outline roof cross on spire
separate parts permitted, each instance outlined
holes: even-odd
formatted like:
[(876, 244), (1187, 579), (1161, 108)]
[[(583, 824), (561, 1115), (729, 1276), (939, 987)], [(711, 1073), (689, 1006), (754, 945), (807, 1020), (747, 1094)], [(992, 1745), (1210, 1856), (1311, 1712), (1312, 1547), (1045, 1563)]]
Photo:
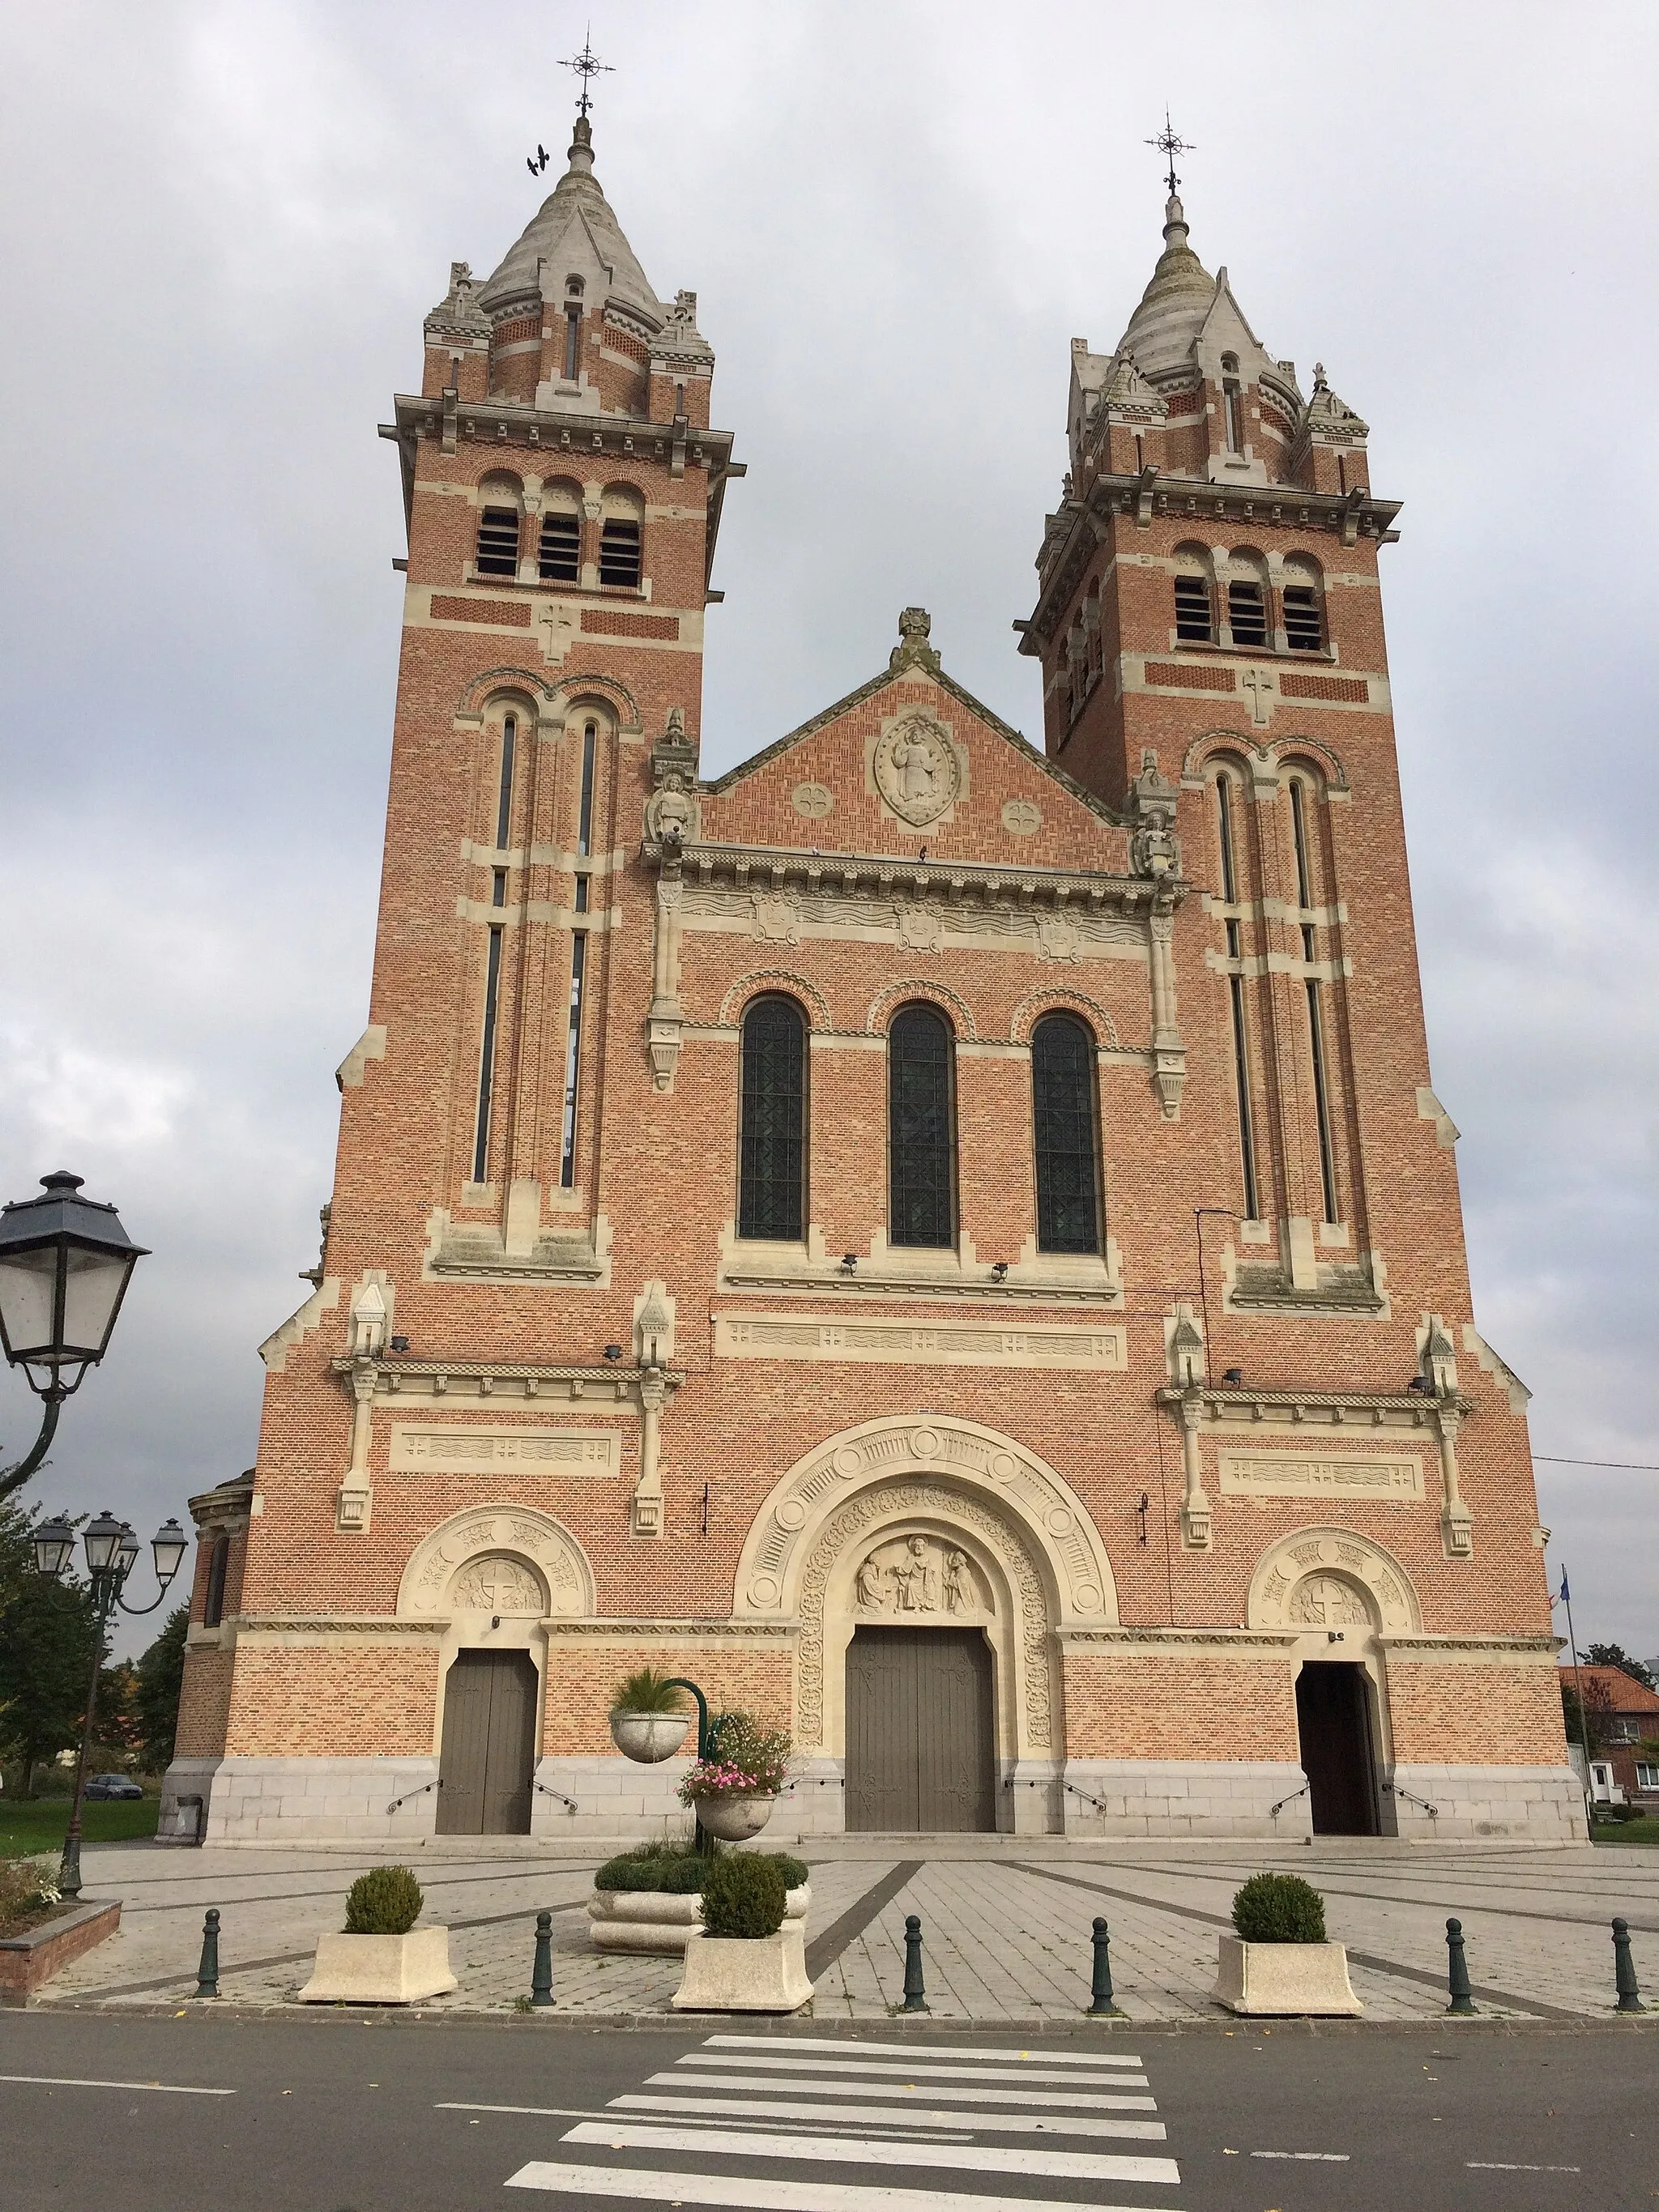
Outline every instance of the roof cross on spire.
[(1156, 137), (1145, 143), (1165, 155), (1169, 164), (1167, 178), (1170, 198), (1176, 196), (1181, 180), (1175, 169), (1176, 155), (1197, 149), (1192, 143), (1182, 140), (1172, 129), (1169, 111), (1166, 106), (1165, 125), (1162, 132)]
[(581, 91), (577, 102), (578, 114), (585, 118), (591, 109), (590, 81), (599, 73), (613, 73), (611, 66), (602, 63), (592, 54), (591, 45), (591, 24), (586, 32), (584, 47), (576, 57), (561, 62), (559, 65), (570, 70), (581, 79)]

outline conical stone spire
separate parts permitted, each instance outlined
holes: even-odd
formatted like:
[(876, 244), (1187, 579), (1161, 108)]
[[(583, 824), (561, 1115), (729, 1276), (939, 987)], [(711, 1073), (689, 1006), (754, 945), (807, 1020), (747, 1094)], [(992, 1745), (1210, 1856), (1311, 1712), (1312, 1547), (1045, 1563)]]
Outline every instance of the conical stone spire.
[[(609, 294), (643, 314), (654, 330), (668, 313), (648, 283), (594, 173), (592, 128), (587, 117), (580, 115), (574, 125), (566, 173), (479, 294), (481, 306), (494, 315), (514, 301), (541, 298), (540, 264), (548, 263), (550, 278), (562, 280), (566, 263), (588, 268), (596, 258), (605, 270)], [(586, 236), (572, 238), (573, 227), (578, 227)]]
[(1189, 234), (1181, 199), (1172, 193), (1165, 203), (1164, 249), (1117, 350), (1130, 350), (1140, 372), (1153, 381), (1190, 369), (1193, 346), (1215, 296), (1216, 283), (1188, 242)]

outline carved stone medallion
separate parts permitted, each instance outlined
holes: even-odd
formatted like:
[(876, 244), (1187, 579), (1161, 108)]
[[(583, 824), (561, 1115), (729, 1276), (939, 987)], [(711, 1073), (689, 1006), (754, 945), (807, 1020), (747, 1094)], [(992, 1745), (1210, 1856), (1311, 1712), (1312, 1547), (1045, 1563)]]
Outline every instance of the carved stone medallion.
[(799, 943), (799, 909), (793, 900), (784, 895), (756, 892), (753, 896), (755, 937), (763, 941)]
[(807, 819), (817, 820), (828, 816), (834, 807), (834, 797), (830, 790), (820, 782), (805, 781), (796, 785), (792, 793), (792, 805), (798, 813)]
[(1033, 801), (1019, 798), (1008, 799), (1002, 807), (1000, 818), (1004, 828), (1012, 834), (1024, 837), (1034, 835), (1042, 824), (1042, 811)]
[(1294, 1590), (1287, 1609), (1287, 1619), (1296, 1626), (1372, 1626), (1371, 1613), (1358, 1589), (1346, 1578), (1334, 1575), (1316, 1574), (1305, 1577)]
[(456, 1576), (448, 1593), (450, 1610), (485, 1612), (500, 1616), (542, 1618), (548, 1609), (546, 1595), (538, 1576), (518, 1560), (506, 1555), (494, 1554), (472, 1560)]
[(915, 713), (895, 723), (881, 738), (874, 751), (873, 773), (878, 789), (891, 810), (911, 826), (921, 827), (937, 818), (957, 799), (961, 782), (960, 762), (944, 729), (926, 713)]
[(941, 915), (928, 906), (906, 902), (898, 908), (898, 927), (901, 945), (909, 949), (930, 951), (940, 949), (944, 938), (944, 922)]

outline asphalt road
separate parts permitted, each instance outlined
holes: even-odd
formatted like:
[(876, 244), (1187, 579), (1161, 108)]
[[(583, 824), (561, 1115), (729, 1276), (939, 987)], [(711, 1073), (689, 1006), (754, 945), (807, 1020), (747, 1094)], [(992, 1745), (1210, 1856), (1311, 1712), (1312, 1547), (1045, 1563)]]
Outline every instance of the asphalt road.
[(198, 2205), (249, 2212), (524, 2212), (538, 2201), (763, 2206), (782, 2212), (997, 2212), (1011, 2204), (1200, 2212), (1545, 2212), (1659, 2207), (1659, 2021), (1574, 2032), (1487, 2025), (1147, 2030), (1126, 2025), (1021, 2040), (1002, 2031), (945, 2033), (919, 2021), (856, 2031), (718, 2019), (670, 2031), (631, 2031), (538, 2019), (424, 2021), (382, 2014), (270, 2019), (193, 2007), (179, 2018), (0, 2013), (0, 2202), (8, 2212), (178, 2212)]

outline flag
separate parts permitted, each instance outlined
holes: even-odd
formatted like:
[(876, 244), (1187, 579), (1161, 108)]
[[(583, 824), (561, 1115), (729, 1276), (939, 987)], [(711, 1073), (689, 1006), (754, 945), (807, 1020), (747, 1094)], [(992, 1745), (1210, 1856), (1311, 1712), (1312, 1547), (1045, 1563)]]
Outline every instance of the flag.
[(1570, 1594), (1567, 1572), (1564, 1565), (1561, 1586), (1557, 1602), (1569, 1602)]

